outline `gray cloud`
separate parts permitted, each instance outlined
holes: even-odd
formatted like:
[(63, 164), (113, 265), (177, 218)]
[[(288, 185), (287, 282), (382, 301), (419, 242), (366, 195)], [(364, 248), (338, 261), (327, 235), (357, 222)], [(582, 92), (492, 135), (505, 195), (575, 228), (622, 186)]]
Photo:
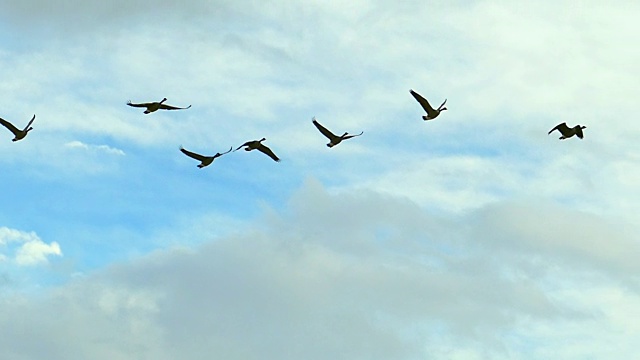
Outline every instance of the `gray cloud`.
[[(163, 250), (127, 264), (118, 265), (56, 289), (35, 300), (16, 296), (4, 297), (0, 312), (0, 344), (10, 359), (46, 357), (50, 359), (135, 359), (143, 357), (158, 359), (196, 359), (213, 356), (229, 359), (420, 358), (429, 355), (443, 359), (454, 353), (493, 358), (528, 358), (529, 349), (518, 341), (536, 335), (535, 341), (544, 341), (567, 335), (546, 327), (586, 324), (582, 341), (597, 343), (600, 333), (622, 325), (604, 308), (605, 319), (590, 312), (608, 300), (574, 299), (571, 293), (589, 292), (602, 297), (600, 286), (612, 286), (624, 294), (626, 288), (611, 285), (610, 280), (630, 279), (637, 266), (628, 261), (638, 250), (601, 252), (593, 247), (618, 249), (629, 245), (629, 240), (608, 228), (605, 220), (558, 207), (503, 204), (483, 209), (464, 217), (436, 217), (405, 200), (369, 192), (331, 195), (320, 185), (311, 180), (291, 200), (285, 212), (267, 211), (260, 223), (236, 235), (214, 240), (194, 250)], [(573, 232), (555, 228), (561, 216), (583, 231)], [(623, 345), (632, 340), (621, 333), (614, 339)], [(627, 307), (637, 302), (631, 293)]]
[(71, 0), (60, 1), (55, 3), (38, 0), (15, 1), (9, 0), (0, 4), (3, 20), (27, 32), (35, 31), (39, 32), (43, 29), (65, 32), (71, 34), (86, 31), (92, 32), (104, 30), (112, 26), (124, 26), (131, 27), (146, 21), (155, 21), (157, 25), (171, 23), (171, 20), (185, 21), (185, 17), (199, 17), (214, 16), (221, 13), (227, 6), (225, 1), (218, 1), (214, 4), (207, 1), (189, 1), (180, 3), (168, 1), (135, 0), (131, 1), (117, 0), (106, 2), (102, 1), (90, 0), (80, 2)]
[[(44, 45), (27, 54), (4, 51), (0, 61), (8, 119), (21, 119), (38, 112), (37, 129), (29, 143), (0, 144), (16, 152), (15, 160), (61, 162), (41, 170), (48, 177), (75, 163), (67, 172), (118, 170), (118, 160), (103, 169), (82, 153), (71, 160), (38, 141), (56, 139), (58, 145), (88, 135), (106, 136), (153, 148), (143, 155), (125, 148), (131, 157), (169, 159), (153, 145), (169, 145), (178, 160), (177, 144), (187, 140), (200, 146), (245, 141), (244, 134), (269, 132), (269, 142), (290, 156), (299, 173), (319, 173), (343, 191), (329, 195), (323, 187), (312, 183), (295, 195), (284, 212), (268, 209), (262, 226), (218, 239), (192, 251), (167, 250), (86, 277), (35, 298), (12, 296), (0, 299), (0, 347), (7, 358), (95, 359), (254, 358), (541, 358), (618, 358), (635, 345), (630, 335), (640, 331), (627, 317), (638, 307), (637, 288), (637, 228), (623, 224), (638, 214), (637, 128), (629, 124), (637, 106), (628, 95), (636, 92), (637, 55), (628, 44), (634, 42), (636, 6), (603, 8), (586, 4), (573, 12), (574, 1), (526, 6), (491, 1), (433, 6), (405, 3), (392, 7), (370, 2), (299, 4), (211, 3), (65, 2), (8, 1), (0, 4), (5, 27), (20, 30), (37, 27)], [(350, 129), (365, 129), (366, 136), (323, 159), (310, 144), (324, 145), (308, 122), (312, 114)], [(163, 98), (195, 104), (176, 121), (161, 113), (145, 118), (123, 104), (128, 99)], [(449, 97), (451, 114), (427, 126), (419, 120), (419, 110), (406, 91), (411, 86), (433, 97)], [(560, 121), (588, 123), (585, 141), (559, 142), (545, 132)], [(203, 234), (192, 231), (161, 243), (183, 243)], [(144, 211), (144, 204), (121, 203), (126, 208)], [(555, 351), (530, 349), (531, 344), (546, 344)], [(269, 169), (255, 174), (283, 178)], [(503, 203), (505, 198), (523, 199), (528, 202)], [(441, 215), (441, 209), (459, 211), (454, 215)]]

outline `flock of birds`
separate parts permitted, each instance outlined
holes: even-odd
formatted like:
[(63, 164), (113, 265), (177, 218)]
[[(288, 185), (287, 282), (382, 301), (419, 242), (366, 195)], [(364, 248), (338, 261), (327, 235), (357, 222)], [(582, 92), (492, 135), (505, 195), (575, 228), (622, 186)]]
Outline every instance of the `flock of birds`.
[[(236, 151), (244, 147), (246, 151), (258, 150), (277, 162), (280, 160), (271, 149), (262, 143), (267, 138), (261, 138), (263, 139), (247, 141), (234, 150), (232, 146), (228, 151), (221, 153), (217, 153), (212, 156), (206, 156), (185, 149), (181, 146), (180, 151), (184, 154), (201, 162), (197, 168), (203, 168), (211, 164), (215, 159), (232, 151)], [(445, 106), (447, 99), (435, 110), (426, 99), (422, 96), (413, 90), (409, 90), (411, 94), (427, 113), (421, 118), (425, 121), (432, 120), (438, 117), (442, 111), (448, 110)], [(137, 103), (127, 102), (127, 106), (145, 108), (144, 114), (149, 114), (159, 110), (185, 110), (191, 108), (191, 105), (184, 107), (178, 107), (165, 104), (168, 98), (163, 98), (160, 102)], [(331, 148), (339, 144), (344, 140), (359, 136), (363, 134), (350, 134), (346, 132), (340, 136), (336, 135), (318, 122), (314, 117), (312, 122), (322, 135), (329, 139), (327, 147)], [(576, 136), (581, 139), (583, 138), (583, 130), (587, 126), (577, 125), (571, 128), (564, 122), (551, 129), (548, 133), (549, 134), (556, 130), (560, 132), (562, 136), (558, 139), (562, 140)], [(26, 126), (21, 130), (5, 119), (0, 118), (0, 123), (14, 134), (13, 142), (18, 141), (25, 138), (29, 131), (33, 130), (32, 124), (35, 119), (35, 113)]]

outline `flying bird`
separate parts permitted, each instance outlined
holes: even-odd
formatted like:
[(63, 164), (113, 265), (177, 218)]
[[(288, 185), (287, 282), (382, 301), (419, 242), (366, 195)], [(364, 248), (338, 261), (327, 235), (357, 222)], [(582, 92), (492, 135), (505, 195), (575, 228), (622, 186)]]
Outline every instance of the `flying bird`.
[(31, 125), (35, 119), (35, 113), (32, 118), (25, 127), (25, 128), (21, 130), (17, 128), (12, 124), (4, 119), (0, 118), (0, 123), (8, 129), (14, 134), (14, 139), (13, 137), (12, 141), (18, 141), (26, 137), (29, 131), (33, 129)]
[(427, 116), (422, 116), (423, 120), (427, 121), (428, 120), (433, 120), (443, 111), (448, 109), (444, 106), (447, 100), (447, 98), (437, 109), (433, 109), (427, 100), (415, 91), (411, 89), (410, 92), (414, 97), (420, 104), (427, 113)]
[(262, 140), (258, 140), (248, 141), (243, 144), (233, 151), (236, 151), (245, 146), (246, 146), (245, 151), (247, 151), (258, 150), (272, 158), (274, 161), (279, 162), (280, 160), (273, 152), (271, 149), (261, 143), (263, 141), (267, 139), (265, 138), (260, 139)]
[(355, 135), (349, 135), (347, 131), (342, 136), (337, 136), (323, 126), (317, 121), (314, 116), (312, 122), (321, 133), (331, 141), (327, 145), (327, 147), (332, 147), (337, 145), (344, 140), (359, 136), (363, 134), (363, 131), (359, 134)]
[(189, 151), (185, 149), (181, 146), (180, 151), (186, 155), (194, 159), (201, 161), (201, 163), (196, 167), (201, 168), (203, 168), (209, 165), (217, 158), (225, 154), (229, 153), (232, 149), (232, 146), (227, 152), (221, 153), (216, 153), (215, 155), (211, 156), (206, 156)]
[(161, 109), (164, 110), (179, 110), (190, 109), (191, 105), (183, 108), (171, 106), (163, 103), (168, 99), (164, 97), (160, 102), (140, 103), (133, 103), (130, 101), (127, 102), (127, 105), (134, 107), (144, 107), (147, 109), (143, 112), (146, 114), (149, 114), (156, 111)]
[(572, 128), (568, 127), (564, 121), (563, 123), (559, 124), (548, 132), (548, 134), (550, 134), (555, 130), (557, 130), (563, 135), (558, 139), (563, 140), (569, 138), (570, 138), (575, 135), (579, 138), (583, 140), (583, 133), (582, 129), (586, 129), (586, 126), (577, 125)]

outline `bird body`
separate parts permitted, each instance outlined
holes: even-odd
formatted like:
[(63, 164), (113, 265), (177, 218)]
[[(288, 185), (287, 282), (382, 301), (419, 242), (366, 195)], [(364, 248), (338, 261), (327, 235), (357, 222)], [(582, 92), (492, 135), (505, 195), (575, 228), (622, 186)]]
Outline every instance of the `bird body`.
[(149, 114), (156, 111), (161, 109), (164, 110), (179, 110), (190, 109), (191, 105), (183, 108), (167, 105), (163, 103), (168, 99), (164, 97), (160, 102), (140, 103), (133, 103), (130, 101), (127, 102), (127, 105), (134, 107), (145, 107), (146, 109), (143, 114)]
[(363, 134), (363, 131), (359, 134), (355, 135), (349, 135), (347, 131), (343, 135), (339, 136), (334, 134), (323, 126), (317, 121), (315, 116), (312, 121), (318, 130), (326, 137), (331, 141), (326, 146), (330, 148), (339, 144), (344, 140), (359, 136)]
[(227, 152), (221, 153), (216, 153), (215, 155), (211, 156), (206, 156), (189, 151), (185, 149), (181, 146), (180, 151), (186, 155), (197, 160), (201, 161), (201, 163), (196, 167), (201, 168), (203, 168), (209, 165), (217, 158), (225, 154), (229, 153), (232, 149), (232, 146)]
[(436, 109), (433, 108), (426, 99), (412, 89), (411, 88), (410, 92), (413, 96), (420, 104), (427, 113), (427, 115), (422, 117), (425, 121), (434, 119), (440, 115), (441, 111), (447, 110), (445, 106), (447, 99)]
[(566, 122), (562, 122), (564, 123), (559, 124), (548, 132), (548, 134), (556, 130), (557, 130), (563, 135), (558, 139), (563, 140), (572, 137), (575, 135), (579, 138), (583, 140), (583, 133), (582, 129), (586, 129), (586, 126), (577, 125), (572, 128), (567, 126)]
[(25, 127), (25, 128), (21, 130), (17, 128), (12, 124), (4, 119), (0, 118), (0, 123), (8, 129), (14, 134), (14, 138), (12, 140), (13, 142), (18, 141), (26, 137), (29, 131), (33, 129), (31, 125), (35, 119), (35, 113), (32, 118)]
[(273, 152), (271, 149), (266, 146), (262, 144), (262, 141), (266, 140), (266, 138), (261, 138), (263, 139), (259, 140), (248, 141), (243, 144), (234, 150), (235, 151), (239, 150), (240, 148), (245, 147), (245, 151), (247, 151), (258, 150), (272, 158), (274, 161), (279, 162), (280, 160)]

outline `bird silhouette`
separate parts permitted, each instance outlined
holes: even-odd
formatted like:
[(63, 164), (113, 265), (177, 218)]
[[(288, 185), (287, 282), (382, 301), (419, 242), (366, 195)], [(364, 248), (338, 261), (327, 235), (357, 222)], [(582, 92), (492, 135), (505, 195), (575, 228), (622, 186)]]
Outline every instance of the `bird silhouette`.
[(577, 125), (572, 128), (568, 127), (565, 122), (559, 124), (548, 132), (550, 135), (553, 131), (557, 130), (563, 135), (558, 139), (563, 140), (569, 138), (575, 135), (579, 138), (583, 140), (583, 133), (582, 129), (586, 129), (586, 126)]
[(206, 156), (189, 151), (185, 149), (181, 146), (180, 151), (186, 155), (201, 162), (197, 167), (199, 168), (203, 168), (209, 165), (217, 158), (221, 156), (230, 152), (231, 152), (232, 148), (232, 146), (227, 152), (221, 153), (216, 153), (215, 155), (211, 156)]
[(35, 113), (32, 118), (25, 127), (25, 128), (21, 130), (17, 128), (11, 123), (4, 119), (0, 118), (0, 123), (8, 129), (14, 134), (14, 138), (12, 140), (13, 142), (18, 141), (26, 137), (29, 131), (33, 129), (31, 125), (35, 119)]
[(444, 106), (447, 100), (447, 99), (436, 109), (433, 108), (426, 99), (412, 89), (409, 91), (420, 104), (427, 113), (427, 116), (422, 116), (423, 120), (427, 121), (428, 120), (432, 120), (439, 116), (442, 111), (448, 110)]
[(273, 152), (271, 149), (261, 143), (267, 139), (265, 138), (261, 138), (263, 139), (259, 140), (248, 141), (234, 150), (235, 151), (239, 150), (240, 148), (245, 147), (245, 151), (247, 151), (258, 150), (272, 158), (274, 161), (279, 162), (280, 160)]
[(363, 131), (359, 134), (355, 135), (349, 135), (347, 131), (342, 136), (337, 136), (327, 129), (317, 121), (315, 116), (312, 121), (318, 130), (326, 137), (331, 141), (327, 145), (327, 147), (332, 147), (337, 145), (344, 140), (359, 136), (363, 134)]
[(164, 104), (167, 98), (163, 98), (160, 102), (138, 103), (133, 103), (130, 101), (127, 102), (127, 105), (134, 107), (144, 107), (147, 109), (143, 112), (146, 114), (149, 114), (156, 111), (161, 109), (164, 110), (182, 110), (191, 108), (191, 105), (183, 108), (173, 106)]

